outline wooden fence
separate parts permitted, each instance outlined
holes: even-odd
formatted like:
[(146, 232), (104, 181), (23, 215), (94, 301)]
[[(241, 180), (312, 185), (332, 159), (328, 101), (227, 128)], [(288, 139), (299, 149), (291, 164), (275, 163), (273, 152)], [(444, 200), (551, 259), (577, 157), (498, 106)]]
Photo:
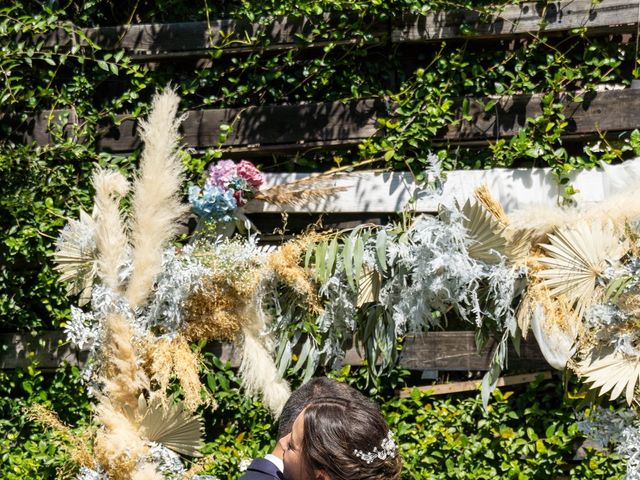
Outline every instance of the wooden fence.
[[(183, 127), (184, 142), (188, 147), (199, 149), (221, 146), (227, 155), (265, 155), (319, 149), (331, 149), (351, 147), (380, 133), (379, 118), (392, 118), (395, 105), (377, 97), (344, 103), (338, 102), (289, 105), (270, 105), (190, 111)], [(636, 33), (640, 9), (638, 1), (607, 0), (594, 4), (589, 0), (567, 0), (542, 6), (533, 2), (507, 6), (498, 14), (484, 15), (476, 11), (457, 11), (420, 16), (408, 15), (385, 22), (370, 22), (370, 42), (388, 45), (426, 43), (447, 40), (499, 40), (506, 37), (563, 34), (580, 28), (590, 35)], [(283, 17), (250, 23), (227, 20), (204, 22), (77, 29), (62, 28), (44, 38), (44, 45), (63, 49), (92, 42), (107, 50), (124, 50), (141, 62), (166, 62), (180, 56), (208, 56), (214, 50), (237, 53), (238, 49), (262, 51), (266, 48), (312, 48), (329, 41), (316, 28), (318, 23), (332, 21), (327, 15), (315, 18), (297, 18)], [(468, 99), (468, 112), (462, 112), (463, 99), (458, 99), (453, 108), (455, 120), (435, 134), (433, 143), (475, 146), (516, 135), (529, 119), (541, 115), (541, 98), (537, 94), (494, 98)], [(640, 92), (628, 89), (586, 93), (582, 101), (575, 104), (568, 95), (564, 100), (564, 114), (569, 122), (564, 139), (591, 137), (634, 129), (640, 125)], [(73, 110), (34, 113), (28, 121), (16, 125), (14, 136), (19, 142), (53, 143), (51, 132), (62, 130), (69, 137), (79, 120)], [(118, 118), (118, 127), (106, 123), (97, 140), (97, 149), (118, 153), (129, 152), (139, 147), (136, 119), (123, 115)], [(235, 126), (222, 145), (218, 143), (220, 126)], [(346, 39), (347, 44), (357, 39)]]
[[(290, 153), (303, 150), (344, 148), (356, 145), (381, 133), (377, 118), (392, 118), (394, 107), (378, 99), (366, 99), (347, 103), (338, 102), (275, 106), (259, 106), (240, 109), (215, 109), (187, 111), (187, 118), (181, 128), (184, 143), (188, 148), (201, 149), (220, 147), (229, 156), (265, 155), (277, 153)], [(433, 139), (434, 143), (447, 143), (451, 145), (481, 145), (495, 140), (514, 136), (526, 125), (528, 120), (542, 114), (540, 95), (523, 95), (489, 99), (470, 99), (468, 118), (463, 115), (460, 100), (454, 108), (456, 120), (439, 131)], [(584, 93), (582, 102), (574, 103), (568, 95), (564, 100), (564, 114), (568, 123), (564, 138), (592, 136), (609, 133), (632, 130), (640, 126), (640, 89), (623, 89)], [(65, 111), (42, 112), (24, 124), (19, 133), (19, 141), (46, 144), (56, 141), (50, 132), (63, 130), (66, 136), (73, 136), (73, 127), (79, 121), (75, 112)], [(119, 153), (130, 152), (140, 147), (136, 119), (121, 115), (119, 126), (107, 127), (97, 140), (98, 150)], [(218, 135), (230, 124), (235, 125), (224, 143), (218, 144)], [(484, 109), (490, 100), (495, 103), (490, 109)]]
[[(490, 341), (484, 349), (478, 352), (475, 345), (474, 332), (462, 331), (460, 332), (431, 332), (406, 338), (400, 357), (399, 364), (404, 368), (416, 370), (441, 371), (487, 371), (497, 343)], [(85, 364), (88, 352), (71, 346), (65, 342), (64, 331), (46, 331), (34, 337), (24, 334), (0, 334), (0, 344), (5, 346), (0, 359), (0, 369), (11, 369), (23, 367), (35, 361), (41, 369), (48, 370), (56, 369), (62, 362), (80, 366)], [(509, 351), (509, 368), (515, 370), (550, 369), (533, 337), (528, 342), (522, 342), (519, 354), (511, 347)], [(240, 365), (241, 352), (232, 345), (219, 342), (210, 342), (204, 350), (215, 353), (224, 362), (229, 361), (234, 368)], [(362, 356), (359, 350), (354, 347), (347, 351), (344, 364), (362, 365)]]
[[(228, 156), (288, 153), (310, 149), (329, 149), (349, 147), (380, 134), (378, 118), (392, 118), (395, 106), (377, 97), (344, 103), (337, 102), (290, 105), (270, 105), (190, 111), (182, 127), (185, 146), (197, 149), (221, 146)], [(485, 15), (476, 11), (435, 13), (422, 16), (408, 15), (385, 22), (372, 21), (368, 28), (368, 45), (388, 48), (443, 41), (500, 41), (506, 38), (569, 34), (579, 28), (585, 35), (606, 35), (637, 34), (640, 5), (639, 1), (607, 0), (595, 4), (590, 0), (570, 0), (550, 3), (543, 7), (533, 2), (506, 6), (499, 14)], [(95, 43), (105, 50), (123, 50), (137, 62), (166, 62), (182, 58), (208, 59), (220, 54), (289, 49), (313, 49), (334, 42), (315, 27), (320, 23), (332, 22), (330, 17), (274, 18), (251, 23), (227, 20), (159, 25), (138, 25), (84, 29), (62, 28), (43, 38), (45, 46), (62, 50)], [(496, 98), (468, 99), (468, 112), (462, 112), (463, 98), (454, 105), (455, 121), (437, 133), (433, 141), (455, 145), (478, 145), (516, 135), (530, 119), (541, 114), (541, 99), (537, 94)], [(598, 135), (635, 129), (640, 125), (640, 90), (624, 89), (589, 93), (577, 104), (568, 96), (563, 100), (567, 138)], [(481, 352), (476, 352), (472, 332), (434, 332), (407, 338), (399, 363), (407, 368), (429, 370), (486, 370), (494, 345), (490, 345)], [(45, 368), (54, 368), (63, 360), (78, 364), (83, 362), (85, 354), (62, 343), (62, 332), (48, 332), (38, 338), (17, 334), (1, 334), (0, 342), (5, 348), (0, 357), (0, 368), (15, 368), (33, 360)], [(74, 111), (34, 112), (27, 123), (22, 121), (14, 133), (19, 141), (46, 144), (56, 141), (51, 132), (60, 130), (70, 137), (79, 121)], [(139, 148), (136, 119), (122, 115), (117, 126), (106, 125), (97, 140), (98, 150), (122, 153)], [(522, 355), (510, 354), (512, 369), (548, 369), (534, 340), (523, 344)], [(225, 360), (238, 361), (230, 345), (215, 344), (211, 348)], [(217, 141), (223, 125), (234, 125), (222, 146)], [(361, 363), (358, 352), (352, 349), (347, 356), (347, 363)], [(361, 214), (372, 209), (352, 207), (344, 213)], [(363, 40), (346, 38), (337, 43), (352, 44)], [(387, 207), (375, 213), (398, 211)], [(362, 194), (370, 203), (376, 200)]]
[[(197, 22), (166, 24), (151, 24), (78, 29), (61, 28), (44, 38), (45, 46), (53, 47), (87, 46), (91, 42), (106, 50), (123, 50), (138, 61), (162, 61), (188, 56), (208, 56), (212, 50), (221, 49), (224, 54), (255, 50), (315, 48), (331, 43), (361, 43), (360, 39), (331, 40), (316, 29), (317, 25), (331, 23), (329, 15), (315, 17), (278, 17), (253, 23), (233, 20), (213, 20), (209, 22)], [(618, 33), (636, 33), (639, 1), (615, 0), (604, 0), (596, 4), (590, 0), (564, 0), (541, 6), (540, 2), (528, 2), (517, 5), (506, 5), (500, 13), (484, 14), (480, 11), (462, 10), (421, 15), (407, 15), (386, 21), (372, 20), (368, 28), (368, 44), (397, 44), (438, 42), (444, 40), (483, 39), (500, 39), (522, 36), (567, 32), (578, 28), (585, 29), (587, 34)]]

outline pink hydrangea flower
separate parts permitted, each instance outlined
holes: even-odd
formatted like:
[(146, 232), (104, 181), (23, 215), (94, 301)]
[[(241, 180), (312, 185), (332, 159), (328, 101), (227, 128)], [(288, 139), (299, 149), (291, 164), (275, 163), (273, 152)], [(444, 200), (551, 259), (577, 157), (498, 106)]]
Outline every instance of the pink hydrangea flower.
[(237, 176), (237, 165), (231, 160), (226, 159), (218, 161), (215, 165), (212, 165), (209, 169), (209, 177), (207, 181), (211, 185), (226, 189), (233, 177)]
[(254, 165), (248, 161), (242, 160), (237, 164), (236, 169), (237, 175), (243, 178), (253, 189), (257, 191), (264, 182), (264, 179), (260, 171), (254, 167)]

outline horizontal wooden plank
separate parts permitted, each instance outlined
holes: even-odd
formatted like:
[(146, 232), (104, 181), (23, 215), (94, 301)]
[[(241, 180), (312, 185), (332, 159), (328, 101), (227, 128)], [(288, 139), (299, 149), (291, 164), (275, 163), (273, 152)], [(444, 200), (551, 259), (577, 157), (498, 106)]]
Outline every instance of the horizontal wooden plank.
[[(423, 392), (427, 392), (433, 396), (479, 390), (482, 381), (472, 380), (470, 381), (457, 382), (442, 384), (436, 384), (428, 386), (414, 387)], [(548, 370), (539, 372), (499, 377), (496, 386), (500, 387), (530, 383), (541, 378), (547, 380), (553, 376)], [(403, 388), (398, 395), (402, 398), (406, 398), (411, 396), (412, 388)]]
[[(349, 103), (334, 102), (252, 107), (237, 109), (224, 109), (189, 111), (181, 127), (184, 143), (192, 148), (205, 148), (217, 145), (222, 125), (234, 125), (223, 145), (225, 150), (238, 151), (276, 147), (281, 150), (298, 150), (321, 144), (338, 141), (342, 144), (355, 144), (376, 134), (380, 126), (376, 121), (376, 117), (388, 115), (384, 101), (373, 99), (367, 99)], [(136, 131), (137, 121), (130, 119), (125, 119), (120, 126), (105, 133), (98, 141), (98, 149), (116, 152), (130, 151), (140, 146)]]
[[(46, 47), (70, 47), (74, 45), (87, 46), (92, 43), (105, 50), (124, 50), (135, 60), (153, 61), (188, 56), (208, 56), (213, 49), (220, 49), (225, 53), (261, 50), (273, 50), (297, 48), (314, 48), (328, 44), (328, 39), (320, 37), (318, 27), (332, 23), (328, 14), (317, 16), (302, 17), (288, 16), (280, 16), (270, 19), (265, 18), (253, 23), (247, 21), (231, 19), (218, 19), (207, 22), (188, 22), (164, 24), (144, 24), (78, 29), (74, 35), (62, 27), (44, 37)], [(383, 22), (372, 22), (368, 31), (370, 44), (383, 42), (388, 34), (388, 25)], [(347, 38), (343, 40), (333, 40), (333, 44), (351, 43), (355, 40)]]
[[(187, 56), (208, 56), (212, 49), (222, 49), (223, 53), (246, 51), (299, 48), (313, 48), (327, 44), (329, 40), (320, 36), (316, 28), (320, 24), (331, 24), (331, 16), (325, 14), (315, 17), (281, 16), (252, 23), (233, 19), (212, 20), (208, 22), (190, 22), (167, 24), (145, 24), (79, 29), (72, 35), (63, 27), (44, 37), (45, 46), (61, 48), (77, 45), (86, 46), (91, 42), (106, 50), (125, 50), (134, 60), (155, 61)], [(638, 1), (606, 0), (594, 4), (591, 0), (564, 0), (543, 5), (539, 2), (529, 2), (516, 5), (507, 5), (494, 14), (483, 13), (485, 9), (438, 12), (422, 15), (406, 15), (387, 21), (372, 21), (369, 27), (369, 44), (385, 42), (390, 31), (392, 43), (421, 43), (464, 38), (500, 38), (537, 32), (560, 32), (584, 27), (587, 32), (634, 32), (638, 14)], [(331, 43), (353, 43), (356, 39), (345, 38)]]
[(65, 362), (71, 365), (83, 365), (87, 358), (87, 352), (73, 347), (66, 342), (64, 331), (46, 331), (34, 336), (29, 334), (11, 333), (0, 333), (0, 369), (6, 370), (8, 369), (23, 368), (35, 361), (40, 368), (46, 370), (54, 369)]
[[(363, 99), (348, 103), (336, 102), (259, 106), (234, 109), (189, 110), (181, 128), (184, 144), (189, 148), (202, 149), (219, 146), (218, 138), (223, 125), (234, 125), (221, 148), (228, 155), (286, 153), (311, 149), (331, 149), (348, 147), (381, 133), (377, 119), (393, 117), (393, 106), (380, 99)], [(468, 118), (462, 111), (462, 99), (454, 106), (455, 120), (434, 137), (434, 143), (477, 145), (516, 135), (529, 121), (542, 113), (540, 94), (469, 100)], [(584, 93), (582, 102), (575, 103), (569, 95), (561, 99), (568, 124), (563, 138), (598, 136), (603, 132), (631, 131), (640, 125), (640, 89), (626, 89)], [(97, 149), (114, 152), (128, 152), (140, 147), (136, 120), (122, 114), (120, 126), (103, 129), (97, 140)], [(14, 136), (22, 142), (52, 143), (50, 131), (61, 128), (56, 119), (65, 115), (63, 110), (33, 114), (31, 120), (16, 126)], [(64, 131), (72, 132), (71, 124), (78, 121), (75, 115), (68, 115), (62, 122)], [(496, 104), (487, 109), (490, 101)]]
[[(512, 96), (480, 99), (469, 99), (469, 112), (470, 120), (463, 118), (460, 100), (455, 107), (457, 122), (447, 127), (446, 132), (440, 138), (454, 142), (461, 142), (478, 140), (483, 141), (515, 136), (526, 125), (527, 121), (542, 114), (542, 94)], [(591, 134), (596, 132), (633, 130), (640, 125), (640, 89), (628, 88), (597, 92), (587, 92), (582, 95), (583, 101), (577, 103), (572, 101), (573, 95), (567, 95), (559, 99), (564, 105), (564, 111), (568, 124), (565, 130), (565, 138), (575, 135)], [(490, 101), (496, 102), (493, 107), (486, 109)]]
[[(282, 207), (255, 200), (248, 203), (243, 209), (247, 212), (256, 215), (262, 212), (270, 212), (315, 213), (331, 212), (348, 213), (366, 212), (367, 216), (401, 211), (410, 209), (417, 212), (436, 212), (441, 202), (455, 200), (462, 204), (473, 195), (474, 189), (483, 184), (487, 185), (495, 198), (499, 201), (507, 213), (534, 205), (556, 206), (564, 187), (558, 184), (557, 177), (547, 168), (515, 169), (462, 170), (447, 172), (441, 194), (431, 192), (415, 182), (413, 176), (407, 172), (360, 172), (336, 174), (326, 184), (344, 189), (328, 197), (307, 203), (303, 206), (293, 205)], [(579, 206), (599, 202), (626, 189), (635, 188), (640, 177), (640, 159), (633, 159), (620, 164), (589, 170), (576, 170), (567, 175), (577, 192), (573, 198)], [(294, 182), (310, 175), (300, 173), (264, 174), (265, 182), (264, 188), (280, 184)]]
[[(455, 371), (487, 371), (495, 343), (490, 343), (478, 354), (473, 340), (475, 332), (430, 332), (419, 335), (406, 337), (399, 362), (404, 368), (422, 370)], [(83, 365), (87, 357), (87, 352), (70, 346), (65, 340), (64, 333), (60, 331), (45, 331), (36, 336), (20, 334), (0, 334), (0, 345), (4, 346), (0, 354), (0, 369), (9, 369), (22, 368), (36, 361), (40, 368), (47, 370), (56, 369), (63, 361), (73, 365)], [(528, 370), (550, 368), (542, 357), (534, 339), (523, 343), (520, 356), (510, 350), (508, 368), (512, 370)], [(233, 367), (239, 366), (241, 354), (238, 348), (232, 345), (219, 342), (211, 342), (204, 348), (220, 357), (222, 361), (230, 361)], [(355, 365), (363, 365), (362, 357), (356, 348), (352, 348), (346, 354), (345, 363)]]
[[(35, 335), (15, 333), (0, 333), (0, 370), (23, 368), (35, 362), (43, 370), (54, 370), (63, 363), (67, 363), (73, 366), (83, 366), (87, 359), (88, 352), (70, 345), (66, 340), (65, 332), (59, 331), (45, 331)], [(233, 345), (217, 342), (211, 342), (206, 348), (224, 361), (231, 361), (234, 366), (239, 366), (241, 355)]]
[[(475, 343), (475, 333), (471, 331), (449, 332), (433, 332), (413, 337), (403, 345), (399, 361), (402, 366), (409, 369), (443, 370), (450, 371), (483, 371), (488, 369), (496, 347), (498, 343), (492, 340), (478, 353)], [(508, 368), (515, 370), (540, 369), (549, 367), (532, 335), (528, 341), (521, 342), (520, 354), (516, 353), (510, 344), (508, 355), (509, 363)]]
[(590, 0), (566, 0), (548, 3), (538, 2), (528, 2), (516, 5), (507, 5), (500, 11), (492, 15), (470, 10), (460, 10), (448, 12), (441, 12), (425, 16), (407, 15), (395, 21), (392, 33), (392, 42), (397, 43), (438, 41), (445, 39), (468, 38), (501, 38), (533, 33), (566, 31), (578, 28), (584, 28), (588, 31), (635, 32), (638, 19), (638, 1), (620, 0), (605, 0), (597, 3)]

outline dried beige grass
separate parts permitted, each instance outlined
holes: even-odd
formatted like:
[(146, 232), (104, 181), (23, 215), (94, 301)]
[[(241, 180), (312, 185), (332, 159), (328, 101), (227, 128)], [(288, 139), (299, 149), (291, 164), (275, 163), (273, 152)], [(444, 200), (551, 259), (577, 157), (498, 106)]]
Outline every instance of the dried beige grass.
[(199, 474), (208, 466), (206, 465), (212, 464), (215, 460), (215, 454), (210, 454), (199, 459), (191, 465), (189, 469), (182, 475), (182, 480), (187, 480), (191, 479), (195, 475)]
[(530, 298), (533, 303), (542, 305), (545, 316), (548, 320), (547, 324), (552, 324), (567, 332), (571, 331), (576, 328), (576, 324), (580, 321), (576, 312), (572, 307), (572, 302), (563, 295), (556, 297), (552, 297), (547, 290), (536, 280), (530, 283), (527, 292)]
[(476, 198), (497, 221), (504, 225), (509, 224), (509, 219), (501, 205), (492, 194), (487, 184), (485, 182), (475, 189), (474, 194)]
[(174, 339), (172, 343), (175, 347), (173, 358), (175, 372), (181, 386), (184, 397), (183, 405), (187, 411), (192, 412), (202, 404), (201, 392), (202, 386), (199, 377), (200, 358), (198, 354), (192, 350), (189, 344), (184, 337), (179, 336)]
[(176, 117), (179, 98), (173, 90), (166, 89), (161, 93), (156, 95), (153, 100), (152, 110), (147, 120), (140, 122), (140, 136), (145, 145), (140, 164), (139, 174), (134, 183), (134, 192), (132, 200), (132, 220), (131, 235), (133, 250), (132, 258), (133, 270), (126, 294), (132, 309), (144, 304), (152, 290), (155, 279), (161, 268), (163, 250), (175, 235), (179, 227), (178, 220), (187, 213), (189, 207), (180, 201), (180, 189), (183, 179), (183, 167), (177, 154), (178, 144), (178, 127), (182, 119)]
[(329, 172), (303, 178), (289, 183), (277, 185), (263, 190), (258, 193), (254, 199), (280, 206), (292, 206), (304, 204), (326, 198), (348, 189), (350, 187), (344, 186), (335, 186), (336, 172)]
[(139, 364), (135, 346), (133, 342), (133, 331), (126, 318), (118, 314), (109, 314), (105, 321), (105, 345), (102, 353), (105, 367), (102, 374), (105, 387), (104, 391), (114, 404), (124, 407), (136, 408), (138, 396), (144, 391), (150, 389), (150, 383), (148, 377)]
[(161, 391), (166, 391), (173, 376), (177, 378), (181, 386), (184, 397), (182, 404), (187, 411), (192, 412), (203, 403), (201, 393), (202, 385), (200, 381), (199, 374), (201, 360), (197, 352), (193, 351), (187, 341), (181, 334), (170, 340), (159, 340), (148, 345), (146, 354), (152, 377), (158, 384)]
[(98, 168), (93, 174), (92, 182), (95, 189), (94, 208), (94, 213), (96, 217), (96, 241), (98, 254), (97, 263), (101, 279), (104, 284), (115, 292), (120, 291), (121, 283), (119, 276), (119, 270), (125, 260), (128, 244), (124, 221), (120, 209), (120, 202), (127, 193), (129, 188), (129, 184), (123, 175), (118, 172), (105, 170)]
[(188, 297), (185, 303), (185, 325), (183, 333), (187, 340), (204, 339), (215, 339), (229, 341), (235, 341), (240, 333), (242, 324), (242, 317), (246, 300), (241, 293), (224, 277), (213, 275), (203, 278), (201, 288)]
[(623, 293), (618, 300), (617, 304), (624, 312), (626, 316), (636, 320), (640, 317), (640, 296), (636, 293)]
[(267, 265), (278, 277), (283, 282), (289, 286), (297, 293), (305, 298), (313, 312), (318, 313), (322, 311), (322, 309), (317, 291), (308, 274), (304, 268), (300, 266), (301, 259), (310, 245), (318, 241), (320, 235), (313, 233), (308, 233), (299, 238), (285, 243), (267, 257)]
[(88, 432), (75, 432), (61, 421), (56, 413), (44, 406), (36, 403), (29, 406), (25, 409), (28, 418), (55, 432), (60, 435), (64, 442), (64, 448), (71, 458), (72, 462), (78, 465), (87, 467), (92, 469), (96, 467), (94, 458), (92, 453), (88, 447), (91, 441), (91, 434)]

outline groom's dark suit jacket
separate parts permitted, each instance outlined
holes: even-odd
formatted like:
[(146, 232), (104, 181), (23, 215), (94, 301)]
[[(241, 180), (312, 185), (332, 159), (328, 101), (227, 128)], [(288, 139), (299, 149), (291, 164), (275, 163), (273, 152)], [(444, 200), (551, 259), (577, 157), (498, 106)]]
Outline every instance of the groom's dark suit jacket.
[(282, 472), (271, 462), (264, 458), (258, 458), (253, 460), (245, 473), (241, 476), (239, 480), (283, 480)]

